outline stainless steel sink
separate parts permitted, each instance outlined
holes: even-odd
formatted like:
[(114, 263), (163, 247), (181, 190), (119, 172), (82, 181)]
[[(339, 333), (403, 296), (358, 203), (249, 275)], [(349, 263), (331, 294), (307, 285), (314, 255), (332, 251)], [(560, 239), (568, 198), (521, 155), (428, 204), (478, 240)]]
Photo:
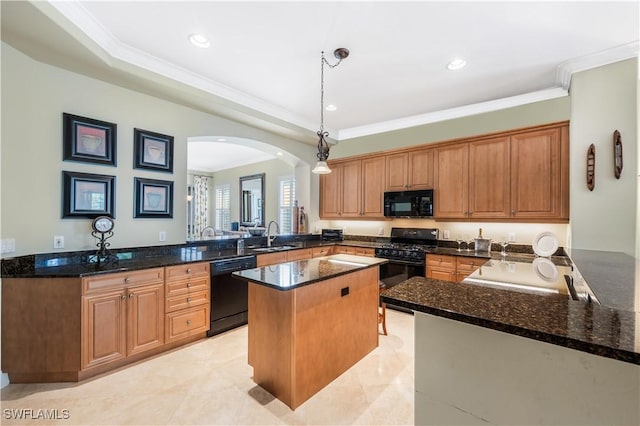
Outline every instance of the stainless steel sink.
[(286, 245), (281, 246), (263, 247), (255, 248), (251, 249), (256, 252), (270, 252), (286, 250), (296, 248), (296, 246)]

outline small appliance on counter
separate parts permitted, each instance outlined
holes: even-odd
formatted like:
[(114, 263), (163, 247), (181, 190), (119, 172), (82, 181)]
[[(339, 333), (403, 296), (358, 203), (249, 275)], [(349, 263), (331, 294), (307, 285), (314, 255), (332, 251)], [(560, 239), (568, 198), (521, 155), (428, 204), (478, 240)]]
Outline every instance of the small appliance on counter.
[(491, 249), (491, 239), (485, 238), (483, 238), (482, 233), (482, 228), (479, 228), (479, 233), (477, 238), (475, 238), (475, 245), (474, 245), (476, 254), (477, 253), (484, 252), (490, 253)]
[(342, 241), (344, 240), (343, 229), (322, 229), (321, 232), (321, 240), (324, 241)]

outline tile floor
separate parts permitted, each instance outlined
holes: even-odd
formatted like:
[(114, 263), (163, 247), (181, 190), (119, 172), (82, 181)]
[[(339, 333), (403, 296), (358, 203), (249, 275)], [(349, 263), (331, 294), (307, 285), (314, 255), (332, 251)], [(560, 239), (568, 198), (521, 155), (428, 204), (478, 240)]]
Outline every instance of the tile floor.
[[(251, 381), (252, 369), (247, 363), (247, 327), (242, 327), (136, 364), (80, 383), (30, 384), (11, 384), (1, 390), (2, 415), (0, 423), (4, 425), (26, 424), (99, 425), (325, 425), (345, 424), (388, 425), (413, 424), (414, 386), (414, 347), (413, 316), (387, 309), (388, 336), (380, 335), (379, 346), (358, 363), (294, 411)], [(40, 410), (57, 413), (59, 420), (44, 420), (37, 417), (44, 415)], [(29, 418), (20, 420), (14, 417), (20, 412)]]

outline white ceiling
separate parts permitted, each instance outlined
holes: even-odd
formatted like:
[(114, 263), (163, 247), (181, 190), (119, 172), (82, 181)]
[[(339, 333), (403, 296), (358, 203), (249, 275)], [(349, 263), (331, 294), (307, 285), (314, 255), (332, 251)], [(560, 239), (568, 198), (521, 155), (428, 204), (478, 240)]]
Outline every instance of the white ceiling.
[[(53, 19), (77, 40), (82, 35), (106, 52), (104, 67), (116, 70), (120, 61), (138, 70), (141, 76), (158, 75), (211, 95), (210, 105), (221, 99), (238, 112), (255, 116), (254, 125), (288, 123), (307, 132), (300, 139), (314, 144), (312, 136), (319, 126), (320, 104), (320, 50), (325, 50), (331, 63), (333, 49), (346, 46), (352, 54), (336, 68), (325, 67), (325, 103), (339, 106), (336, 112), (325, 112), (325, 127), (334, 139), (345, 140), (349, 138), (517, 104), (566, 95), (572, 72), (638, 55), (639, 9), (637, 1), (613, 2), (552, 1), (548, 2), (508, 1), (504, 2), (414, 1), (300, 2), (138, 1), (71, 1), (50, 3), (65, 20)], [(212, 42), (208, 49), (198, 49), (187, 41), (191, 33), (205, 34)], [(25, 26), (5, 19), (5, 5), (3, 0), (3, 41), (6, 33), (25, 31)], [(455, 57), (464, 57), (468, 65), (460, 71), (447, 71), (446, 64)], [(50, 16), (41, 3), (33, 5)], [(39, 43), (48, 43), (43, 35)]]

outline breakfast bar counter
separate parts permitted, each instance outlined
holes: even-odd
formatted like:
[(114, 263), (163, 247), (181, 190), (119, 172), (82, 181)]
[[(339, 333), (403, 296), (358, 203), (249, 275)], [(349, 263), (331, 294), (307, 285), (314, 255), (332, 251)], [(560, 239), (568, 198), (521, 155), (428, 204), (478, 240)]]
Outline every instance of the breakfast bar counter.
[(248, 362), (254, 368), (253, 381), (292, 408), (295, 409), (378, 346), (379, 265), (387, 260), (382, 259), (341, 254), (267, 266), (232, 273), (234, 277), (248, 281)]

